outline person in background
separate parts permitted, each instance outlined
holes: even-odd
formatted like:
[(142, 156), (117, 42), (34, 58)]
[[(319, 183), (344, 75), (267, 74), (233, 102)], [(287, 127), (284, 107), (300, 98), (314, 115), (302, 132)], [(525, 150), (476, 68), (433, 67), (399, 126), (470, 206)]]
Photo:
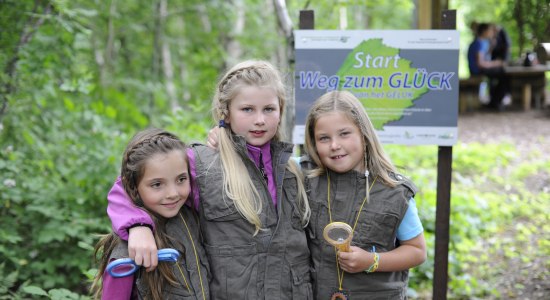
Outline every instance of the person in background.
[[(281, 141), (280, 124), (285, 105), (286, 92), (278, 71), (269, 63), (264, 61), (246, 61), (236, 65), (225, 74), (218, 83), (212, 105), (214, 120), (219, 127), (219, 152), (204, 145), (194, 145), (188, 153), (193, 181), (194, 206), (198, 211), (200, 227), (211, 270), (210, 292), (213, 299), (312, 299), (311, 267), (310, 256), (305, 228), (309, 220), (310, 210), (299, 166), (291, 158), (293, 145)], [(109, 203), (108, 212), (116, 232), (127, 237), (130, 229), (129, 250), (145, 265), (155, 265), (156, 246), (149, 228), (138, 225), (151, 224), (150, 218), (132, 205), (120, 190), (120, 186), (115, 185), (108, 196)]]
[(185, 144), (174, 135), (159, 129), (147, 129), (135, 135), (129, 143), (123, 155), (121, 170), (121, 184), (132, 205), (149, 216), (156, 229), (155, 241), (160, 248), (173, 248), (179, 252), (180, 257), (176, 263), (164, 263), (150, 273), (140, 268), (136, 273), (123, 277), (113, 277), (106, 269), (108, 263), (116, 259), (128, 257), (128, 244), (112, 232), (100, 240), (95, 249), (94, 258), (101, 254), (98, 271), (92, 287), (96, 299), (116, 299), (120, 300), (137, 299), (192, 299), (203, 300), (210, 299), (208, 284), (208, 260), (200, 243), (197, 216), (191, 208), (185, 205), (191, 189)]
[[(385, 299), (406, 299), (408, 282), (408, 270), (423, 263), (426, 258), (426, 248), (422, 225), (419, 218), (414, 198), (417, 189), (411, 181), (397, 172), (376, 136), (375, 130), (362, 104), (352, 93), (345, 91), (333, 91), (325, 94), (315, 101), (306, 119), (305, 147), (307, 155), (301, 158), (301, 167), (307, 174), (306, 183), (312, 213), (309, 227), (310, 247), (315, 274), (315, 299)], [(351, 225), (353, 237), (349, 253), (338, 251), (323, 239), (324, 227), (333, 222), (343, 222)]]
[(494, 37), (492, 41), (491, 56), (491, 60), (500, 60), (504, 62), (509, 62), (511, 57), (510, 50), (511, 44), (511, 40), (508, 34), (502, 26), (494, 24), (492, 25), (494, 32)]
[(486, 75), (489, 79), (490, 101), (488, 107), (501, 110), (507, 105), (511, 104), (511, 97), (509, 84), (509, 80), (504, 72), (505, 61), (501, 59), (492, 60), (491, 55), (491, 42), (494, 37), (495, 32), (493, 26), (487, 23), (479, 23), (476, 28), (476, 37), (470, 45), (468, 49), (468, 63), (471, 76), (480, 75)]

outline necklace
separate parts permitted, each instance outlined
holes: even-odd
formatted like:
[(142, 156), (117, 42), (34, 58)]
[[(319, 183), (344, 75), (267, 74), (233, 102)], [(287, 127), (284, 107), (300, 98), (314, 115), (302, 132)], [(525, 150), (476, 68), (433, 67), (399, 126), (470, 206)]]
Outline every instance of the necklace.
[[(203, 284), (202, 279), (200, 268), (200, 264), (197, 252), (194, 241), (186, 221), (185, 220), (180, 211), (179, 215), (184, 224), (190, 241), (193, 249), (199, 278), (202, 294), (202, 299), (206, 300), (205, 292)], [(176, 263), (177, 266), (183, 278), (188, 290), (190, 291), (189, 286), (181, 269), (178, 263)]]
[[(336, 248), (334, 248), (335, 252), (336, 264), (337, 273), (339, 288), (339, 290), (332, 295), (331, 300), (340, 299), (347, 299), (346, 294), (342, 290), (343, 277), (345, 272), (340, 268), (338, 260), (338, 256)], [(374, 180), (370, 186), (363, 200), (356, 217), (354, 224), (352, 228), (352, 233), (354, 232), (362, 209), (368, 198), (368, 196), (377, 179), (377, 175)], [(328, 180), (327, 189), (327, 202), (328, 206), (329, 222), (332, 223), (331, 207), (330, 202), (330, 175), (327, 171), (327, 182)], [(368, 181), (368, 176), (367, 179)]]

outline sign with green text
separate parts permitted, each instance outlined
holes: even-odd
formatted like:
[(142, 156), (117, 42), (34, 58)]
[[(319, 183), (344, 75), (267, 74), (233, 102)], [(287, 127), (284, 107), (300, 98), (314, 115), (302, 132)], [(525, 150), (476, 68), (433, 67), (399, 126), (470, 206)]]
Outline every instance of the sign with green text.
[(334, 90), (347, 90), (354, 94), (363, 104), (375, 128), (382, 143), (413, 145), (431, 145), (450, 146), (455, 144), (457, 140), (458, 98), (458, 70), (459, 36), (456, 30), (348, 30), (344, 31), (328, 30), (296, 30), (295, 35), (295, 48), (296, 52), (295, 77), (296, 123), (293, 134), (293, 143), (304, 144), (304, 127), (307, 114), (313, 102), (324, 93)]

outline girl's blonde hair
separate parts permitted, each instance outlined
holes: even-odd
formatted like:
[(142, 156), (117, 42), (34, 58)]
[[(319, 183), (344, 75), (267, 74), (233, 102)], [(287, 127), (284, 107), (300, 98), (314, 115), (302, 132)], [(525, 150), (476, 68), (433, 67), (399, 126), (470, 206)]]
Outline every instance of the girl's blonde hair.
[(322, 163), (318, 155), (315, 140), (315, 127), (316, 123), (325, 113), (338, 112), (342, 113), (360, 129), (365, 147), (364, 154), (365, 159), (364, 166), (367, 171), (378, 180), (387, 185), (393, 187), (398, 183), (390, 177), (388, 173), (395, 173), (396, 169), (389, 158), (385, 153), (372, 124), (361, 102), (351, 93), (347, 91), (332, 91), (323, 95), (315, 101), (306, 119), (305, 145), (305, 149), (307, 153), (317, 166), (311, 171), (310, 176), (318, 176), (326, 172), (326, 168)]
[[(137, 133), (128, 144), (124, 153), (121, 166), (121, 180), (125, 191), (135, 206), (141, 207), (149, 213), (157, 229), (154, 236), (158, 248), (165, 248), (171, 245), (181, 244), (181, 242), (174, 239), (166, 234), (165, 227), (166, 219), (145, 207), (143, 201), (138, 192), (138, 186), (145, 172), (145, 166), (148, 160), (153, 156), (157, 154), (167, 154), (173, 151), (180, 151), (182, 156), (186, 156), (186, 145), (174, 135), (161, 129), (151, 128)], [(91, 289), (96, 299), (101, 298), (102, 288), (102, 284), (101, 280), (106, 268), (113, 250), (121, 241), (119, 237), (113, 233), (111, 233), (102, 237), (94, 249), (94, 257), (98, 266), (98, 271), (91, 287)], [(174, 285), (178, 284), (174, 275), (169, 265), (165, 264), (159, 264), (157, 268), (152, 272), (142, 272), (142, 279), (149, 288), (150, 295), (141, 295), (147, 299), (162, 299), (162, 291), (163, 284), (168, 283)]]
[[(232, 68), (222, 77), (217, 86), (212, 105), (212, 116), (217, 125), (220, 120), (227, 121), (229, 117), (229, 108), (231, 101), (235, 98), (242, 88), (251, 86), (272, 89), (278, 97), (281, 117), (283, 115), (286, 97), (286, 92), (279, 73), (269, 62), (252, 60), (239, 63)], [(259, 215), (262, 210), (262, 201), (242, 160), (236, 151), (235, 142), (229, 125), (219, 129), (219, 145), (223, 174), (223, 190), (233, 202), (240, 214), (249, 222), (255, 226), (255, 236), (262, 227)], [(302, 209), (302, 219), (304, 226), (308, 223), (310, 211), (302, 180), (300, 180), (301, 173), (298, 168), (289, 161), (287, 168), (298, 177), (299, 196), (297, 200), (299, 205)], [(281, 137), (280, 122), (273, 140), (280, 141)]]

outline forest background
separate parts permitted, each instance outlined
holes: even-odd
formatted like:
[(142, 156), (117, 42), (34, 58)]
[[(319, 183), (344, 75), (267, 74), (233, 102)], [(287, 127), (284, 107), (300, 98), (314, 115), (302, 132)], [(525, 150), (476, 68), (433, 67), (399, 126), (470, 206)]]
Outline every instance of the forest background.
[[(0, 299), (87, 299), (89, 283), (95, 272), (92, 251), (98, 235), (109, 232), (110, 223), (106, 215), (106, 195), (119, 171), (120, 157), (126, 143), (135, 132), (149, 126), (161, 127), (176, 133), (186, 141), (204, 141), (207, 130), (211, 127), (210, 104), (217, 77), (229, 66), (240, 60), (254, 58), (270, 60), (280, 68), (288, 84), (292, 87), (292, 29), (297, 29), (299, 10), (314, 9), (316, 29), (338, 29), (345, 14), (348, 29), (414, 29), (418, 27), (417, 1), (397, 0), (298, 1), (262, 0), (128, 0), (124, 1), (60, 0), (0, 0), (0, 187)], [(550, 162), (541, 152), (537, 163), (522, 164), (504, 179), (501, 170), (518, 155), (512, 144), (464, 144), (459, 140), (454, 150), (449, 268), (449, 298), (503, 298), (497, 282), (510, 271), (503, 266), (490, 264), (492, 256), (497, 255), (526, 264), (550, 255), (550, 241), (533, 237), (538, 232), (549, 232), (549, 190), (529, 190), (523, 183), (525, 179), (550, 169)], [(550, 41), (550, 0), (475, 0), (449, 0), (446, 6), (457, 11), (457, 27), (461, 36), (460, 76), (467, 77), (465, 52), (473, 37), (468, 26), (472, 21), (497, 23), (504, 26), (512, 38), (512, 56), (516, 59), (539, 43)], [(421, 189), (417, 201), (426, 232), (429, 256), (427, 262), (410, 272), (410, 298), (430, 298), (433, 269), (437, 147), (385, 145), (392, 159)], [(508, 295), (530, 289), (518, 281)], [(493, 239), (504, 232), (513, 232), (512, 239)]]

